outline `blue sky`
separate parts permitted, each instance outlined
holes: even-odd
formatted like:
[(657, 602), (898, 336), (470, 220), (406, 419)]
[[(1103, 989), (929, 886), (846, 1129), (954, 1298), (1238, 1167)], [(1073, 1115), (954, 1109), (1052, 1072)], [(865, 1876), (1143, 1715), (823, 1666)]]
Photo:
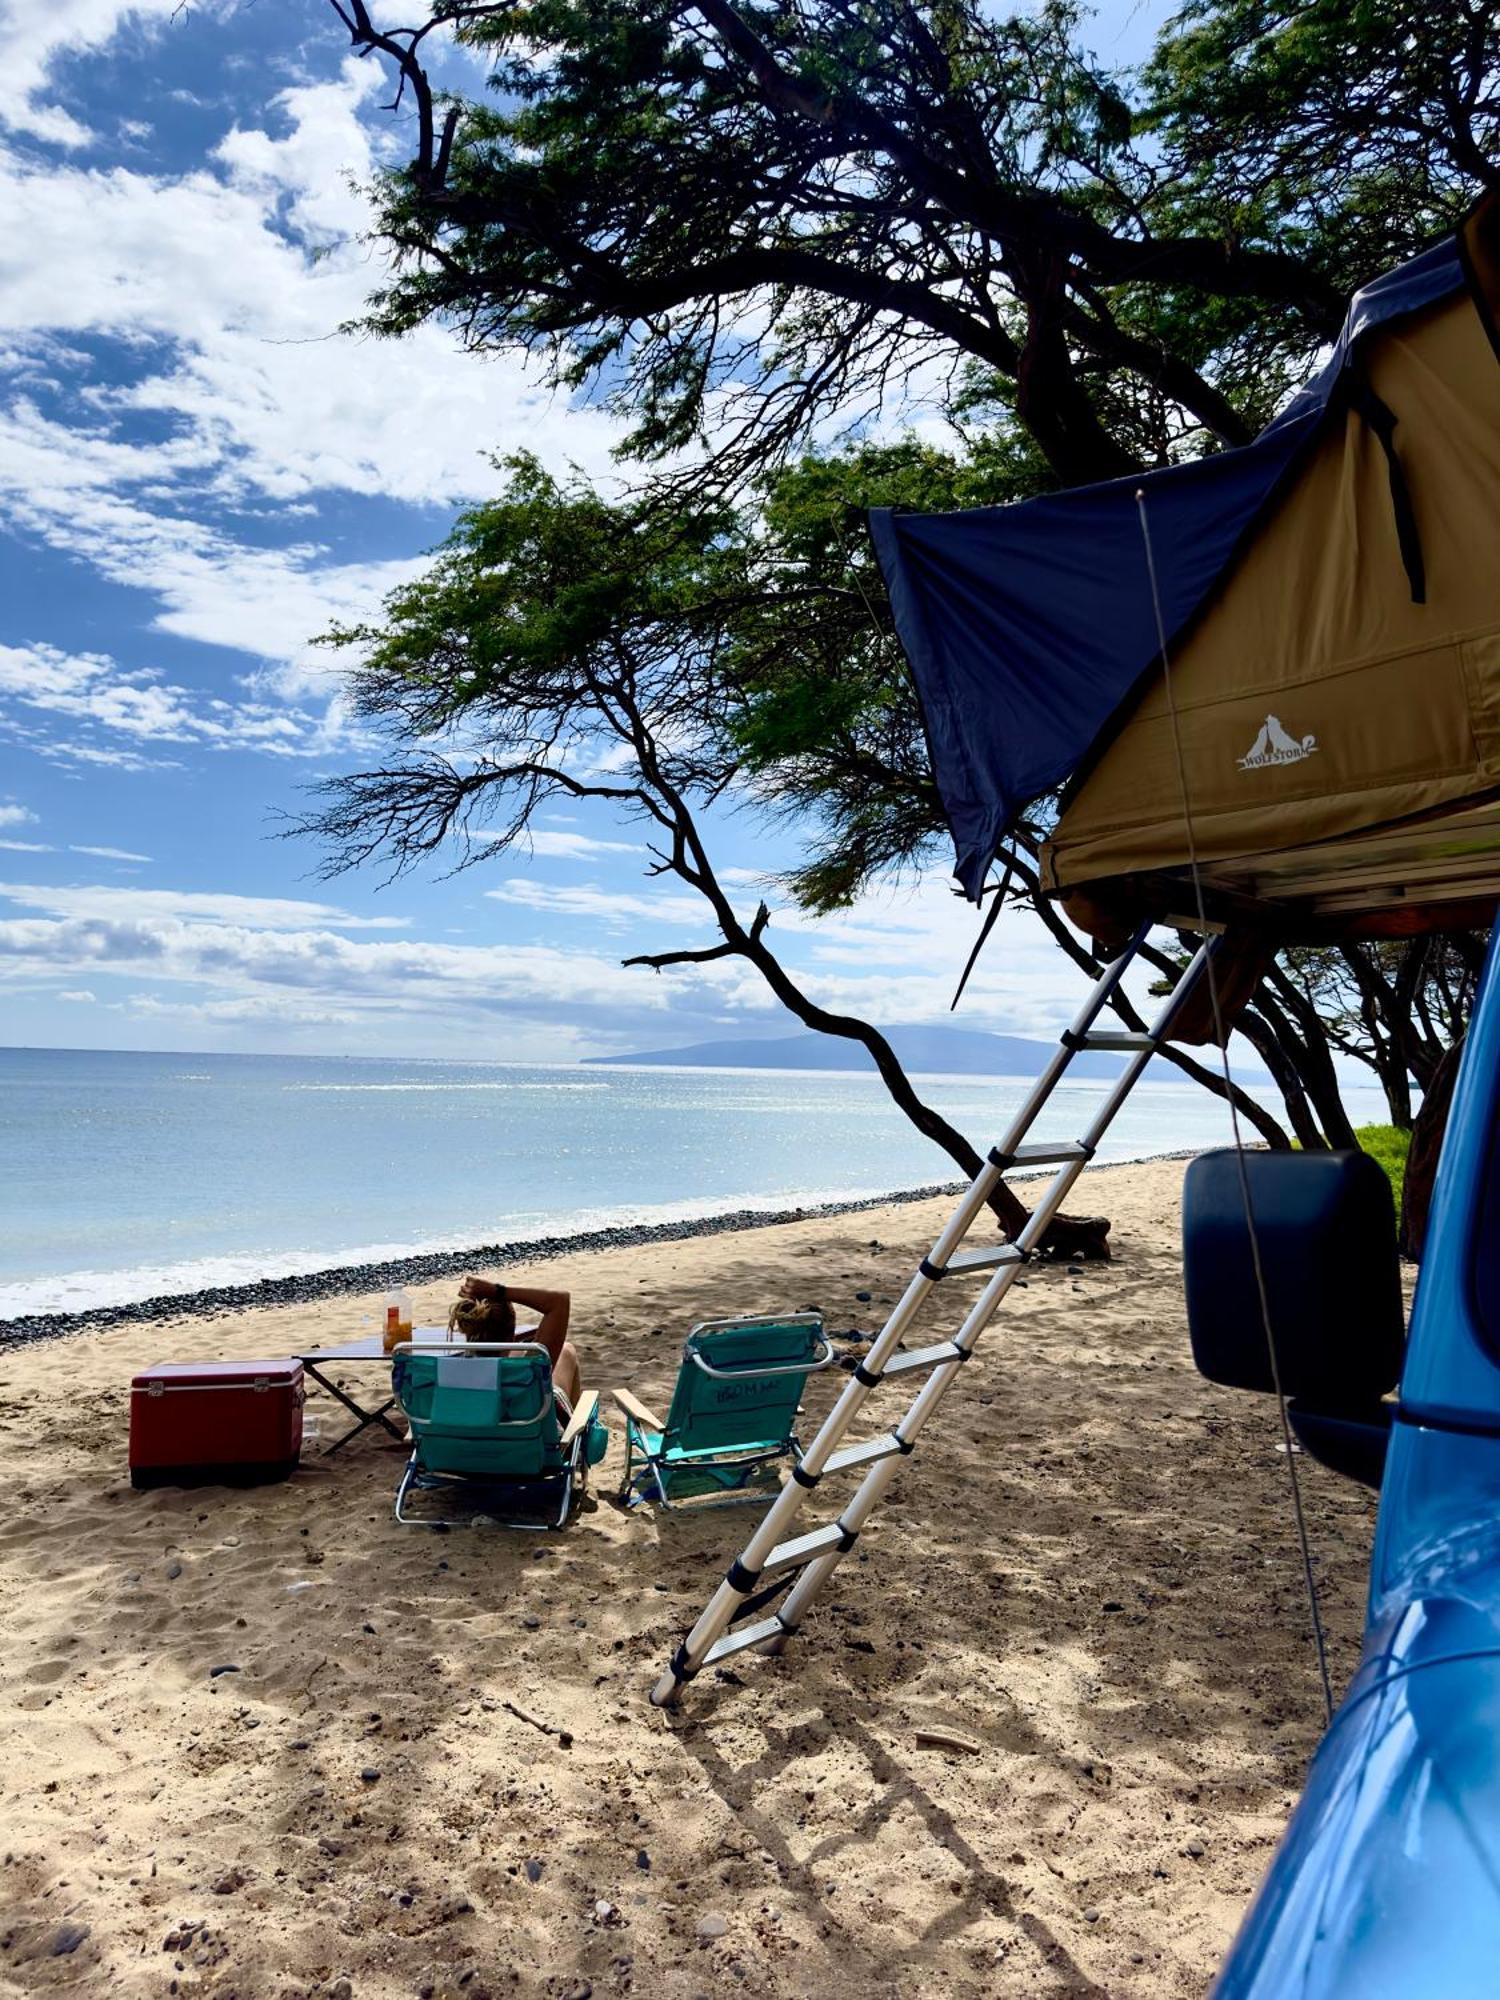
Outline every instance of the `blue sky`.
[[(606, 473), (617, 427), (603, 412), (557, 399), (515, 360), (467, 358), (441, 329), (379, 345), (339, 333), (378, 275), (357, 183), (404, 135), (384, 111), (380, 71), (353, 61), (323, 1), (0, 0), (9, 79), (0, 108), (0, 200), (10, 225), (0, 251), (0, 946), (0, 1043), (64, 1046), (379, 1053), (542, 1060), (795, 1028), (750, 974), (729, 963), (657, 975), (619, 965), (629, 952), (714, 941), (690, 895), (647, 883), (631, 830), (586, 807), (541, 823), (534, 852), (503, 855), (461, 874), (317, 881), (315, 851), (275, 838), (276, 813), (297, 809), (309, 781), (360, 761), (331, 663), (309, 640), (416, 572), (459, 506), (494, 488), (488, 454), (526, 445), (552, 466)], [(937, 866), (929, 880), (818, 925), (778, 908), (773, 934), (815, 997), (888, 1024), (941, 1018), (975, 928)], [(1005, 925), (965, 997), (963, 1025), (1050, 1035), (1073, 1007), (1078, 983), (1037, 929), (1018, 916)], [(717, 859), (751, 906), (788, 852), (744, 815), (715, 828)], [(1138, 56), (1163, 6), (1103, 8), (1093, 42), (1108, 59)]]

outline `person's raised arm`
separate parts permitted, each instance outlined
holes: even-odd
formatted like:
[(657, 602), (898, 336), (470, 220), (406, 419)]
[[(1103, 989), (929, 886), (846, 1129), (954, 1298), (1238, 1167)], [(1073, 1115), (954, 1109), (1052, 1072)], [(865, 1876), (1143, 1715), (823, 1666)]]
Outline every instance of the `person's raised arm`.
[(539, 1325), (524, 1336), (536, 1340), (545, 1347), (555, 1364), (568, 1335), (572, 1295), (565, 1291), (508, 1285), (505, 1290), (512, 1304), (538, 1311), (542, 1316)]

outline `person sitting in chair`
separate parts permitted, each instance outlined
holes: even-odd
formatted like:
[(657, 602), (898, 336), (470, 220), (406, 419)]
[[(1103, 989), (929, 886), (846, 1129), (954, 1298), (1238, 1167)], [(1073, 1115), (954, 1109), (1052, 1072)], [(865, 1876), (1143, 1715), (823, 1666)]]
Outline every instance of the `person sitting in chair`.
[[(492, 1317), (488, 1328), (471, 1336), (481, 1340), (522, 1340), (536, 1342), (546, 1349), (551, 1362), (554, 1385), (566, 1399), (570, 1409), (577, 1407), (582, 1390), (581, 1370), (576, 1350), (568, 1338), (571, 1300), (569, 1292), (503, 1284), (468, 1275), (460, 1286), (460, 1298), (496, 1302), (500, 1309), (498, 1326)], [(543, 1316), (535, 1326), (517, 1329), (515, 1311), (517, 1306), (538, 1312)]]

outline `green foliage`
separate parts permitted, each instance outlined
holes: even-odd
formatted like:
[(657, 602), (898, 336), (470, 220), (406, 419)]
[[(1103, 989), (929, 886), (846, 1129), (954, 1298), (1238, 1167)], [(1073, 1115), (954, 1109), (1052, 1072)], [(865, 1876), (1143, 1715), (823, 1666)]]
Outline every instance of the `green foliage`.
[(407, 734), (441, 738), (460, 728), (488, 743), (528, 744), (538, 752), (598, 728), (612, 689), (627, 682), (638, 697), (657, 675), (673, 681), (678, 736), (706, 737), (716, 711), (711, 658), (723, 618), (713, 608), (713, 590), (726, 584), (736, 519), (725, 506), (663, 508), (646, 495), (610, 502), (580, 478), (561, 483), (527, 453), (496, 462), (505, 482), (497, 498), (463, 512), (428, 571), (387, 598), (380, 624), (336, 630), (329, 642), (360, 650), (354, 681), (355, 706), (364, 716), (395, 718)]
[(1496, 66), (1495, 13), (1487, 0), (1279, 0), (1190, 0), (1163, 36), (1142, 80), (1149, 102), (1143, 120), (1164, 144), (1176, 167), (1173, 202), (1212, 214), (1236, 228), (1295, 243), (1344, 289), (1351, 289), (1452, 224), (1482, 186), (1500, 186), (1500, 70)]
[(410, 38), (378, 34), (356, 0), (335, 0), (358, 45), (398, 61), (419, 108), (417, 157), (377, 180), (377, 231), (396, 256), (369, 323), (390, 334), (442, 317), (476, 348), (516, 348), (544, 358), (561, 384), (602, 397), (631, 419), (625, 452), (653, 462), (713, 440), (694, 478), (741, 487), (836, 425), (851, 439), (906, 398), (1011, 441), (1042, 484), (1095, 477), (1248, 438), (1307, 371), (1338, 321), (1346, 292), (1452, 223), (1479, 186), (1500, 184), (1492, 162), (1500, 132), (1500, 27), (1487, 0), (1188, 0), (1140, 74), (1112, 70), (1087, 50), (1088, 12), (1074, 0), (1003, 10), (980, 0), (802, 0), (796, 8), (747, 0), (434, 0), (432, 20), (449, 23), (492, 67), (483, 98), (448, 100), (451, 135), (435, 139), (441, 111)]
[(1374, 1124), (1355, 1128), (1355, 1136), (1361, 1149), (1378, 1163), (1389, 1178), (1397, 1207), (1399, 1211), (1411, 1134), (1392, 1125)]
[[(1372, 1124), (1354, 1128), (1354, 1137), (1360, 1149), (1376, 1161), (1388, 1177), (1399, 1214), (1407, 1159), (1411, 1138), (1410, 1132), (1390, 1124)], [(1293, 1150), (1300, 1150), (1300, 1143), (1294, 1141)]]
[[(486, 99), (456, 103), (453, 145), (380, 177), (378, 229), (397, 259), (369, 323), (391, 334), (443, 317), (473, 346), (520, 349), (546, 358), (558, 382), (602, 396), (633, 421), (625, 451), (651, 461), (714, 438), (704, 475), (741, 483), (833, 421), (851, 434), (909, 394), (958, 410), (982, 400), (993, 429), (1023, 433), (1052, 478), (1074, 481), (1247, 436), (1332, 330), (1383, 172), (1405, 191), (1384, 204), (1383, 251), (1413, 247), (1457, 198), (1443, 179), (1412, 183), (1403, 163), (1448, 68), (1430, 64), (1353, 175), (1332, 143), (1305, 155), (1300, 130), (1322, 115), (1322, 69), (1277, 58), (1279, 135), (1256, 123), (1261, 61), (1250, 0), (1201, 0), (1166, 36), (1146, 82), (1104, 67), (1084, 49), (1084, 10), (1065, 0), (1007, 14), (975, 0), (808, 0), (797, 7), (666, 0), (556, 0), (467, 6), (444, 3), (439, 12), (494, 65)], [(1390, 69), (1383, 19), (1345, 38), (1353, 75)]]
[(1074, 0), (1003, 10), (980, 0), (802, 0), (796, 8), (744, 0), (434, 0), (431, 23), (449, 23), (492, 67), (484, 97), (438, 102), (418, 59), (421, 34), (379, 34), (357, 0), (334, 0), (359, 46), (397, 61), (418, 105), (417, 157), (379, 177), (377, 231), (396, 256), (369, 323), (394, 334), (439, 316), (472, 344), (542, 355), (560, 383), (604, 397), (633, 421), (625, 451), (651, 461), (713, 439), (699, 478), (742, 484), (833, 421), (852, 435), (905, 396), (1022, 438), (1049, 478), (1071, 481), (1244, 439), (1306, 373), (1353, 287), (1451, 224), (1479, 187), (1500, 185), (1500, 22), (1486, 0), (1186, 0), (1139, 75), (1110, 69), (1087, 50), (1088, 13)]
[[(930, 509), (992, 504), (1249, 436), (1305, 376), (1350, 287), (1450, 222), (1486, 178), (1496, 135), (1497, 26), (1480, 0), (1187, 0), (1139, 77), (1111, 70), (1087, 51), (1087, 13), (1072, 0), (1007, 13), (976, 0), (710, 0), (686, 10), (674, 0), (445, 0), (433, 10), (493, 66), (489, 93), (449, 103), (450, 145), (413, 42), (380, 37), (350, 0), (339, 0), (357, 43), (398, 61), (419, 108), (417, 158), (380, 179), (377, 229), (397, 256), (370, 323), (389, 334), (444, 317), (473, 345), (543, 355), (564, 386), (601, 395), (634, 420), (625, 452), (654, 461), (688, 450), (654, 490), (612, 505), (513, 462), (502, 500), (466, 516), (430, 578), (395, 598), (385, 641), (368, 631), (361, 699), (377, 707), (418, 687), (439, 726), (502, 722), (496, 688), (607, 651), (611, 634), (683, 663), (675, 721), (807, 833), (796, 893), (817, 910), (845, 903), (872, 875), (919, 860), (939, 823), (921, 724), (858, 511), (875, 504)], [(885, 441), (902, 398), (949, 418), (951, 444)]]
[(871, 876), (912, 863), (942, 831), (942, 812), (927, 763), (920, 714), (894, 635), (864, 519), (870, 504), (948, 506), (1003, 501), (1025, 477), (1007, 453), (982, 450), (965, 463), (909, 441), (803, 461), (770, 479), (746, 506), (665, 504), (650, 492), (607, 501), (581, 479), (562, 484), (524, 454), (503, 461), (501, 494), (462, 515), (427, 573), (388, 598), (382, 622), (329, 635), (359, 657), (350, 679), (358, 713), (392, 726), (405, 741), (467, 740), (504, 757), (532, 762), (610, 731), (616, 684), (649, 709), (660, 756), (685, 785), (715, 796), (733, 785), (760, 811), (796, 819), (808, 847), (791, 889), (811, 909), (843, 906)]
[(926, 510), (1003, 503), (1031, 489), (1033, 469), (1008, 446), (984, 442), (965, 460), (910, 440), (803, 460), (764, 483), (743, 526), (751, 571), (762, 587), (738, 609), (724, 656), (736, 695), (728, 733), (763, 803), (797, 823), (809, 850), (789, 885), (803, 906), (822, 913), (846, 905), (872, 877), (916, 863), (943, 831), (943, 817), (928, 763), (920, 709), (892, 627), (885, 592), (866, 527), (867, 508), (896, 505)]

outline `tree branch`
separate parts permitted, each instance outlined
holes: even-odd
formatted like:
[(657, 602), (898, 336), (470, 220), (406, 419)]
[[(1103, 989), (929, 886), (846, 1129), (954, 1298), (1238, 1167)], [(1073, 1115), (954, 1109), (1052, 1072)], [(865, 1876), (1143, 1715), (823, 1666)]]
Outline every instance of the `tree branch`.
[(1277, 252), (1246, 251), (1230, 241), (1191, 237), (1123, 241), (1083, 210), (1037, 190), (1006, 187), (991, 175), (982, 184), (937, 160), (866, 98), (815, 93), (788, 76), (729, 0), (692, 0), (693, 8), (714, 26), (728, 49), (746, 63), (769, 103), (823, 126), (842, 118), (858, 136), (878, 146), (932, 199), (954, 217), (993, 234), (1009, 248), (1037, 248), (1083, 259), (1109, 283), (1183, 285), (1224, 295), (1257, 297), (1307, 310), (1324, 335), (1336, 334), (1344, 315), (1344, 298), (1300, 260)]
[(645, 967), (659, 972), (666, 967), (687, 964), (702, 964), (740, 954), (738, 946), (727, 940), (715, 946), (696, 949), (686, 949), (658, 954), (645, 954), (629, 957), (621, 961), (623, 968)]

